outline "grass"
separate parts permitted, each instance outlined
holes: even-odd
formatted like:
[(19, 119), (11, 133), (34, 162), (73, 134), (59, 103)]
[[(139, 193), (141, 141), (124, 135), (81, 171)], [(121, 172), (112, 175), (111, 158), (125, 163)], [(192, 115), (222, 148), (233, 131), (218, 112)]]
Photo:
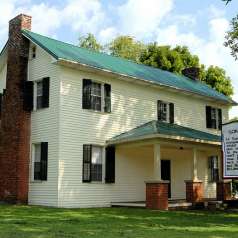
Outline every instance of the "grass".
[(103, 238), (131, 237), (142, 238), (171, 238), (185, 238), (189, 237), (198, 238), (221, 238), (226, 237), (233, 238), (238, 237), (238, 213), (226, 212), (190, 211), (173, 211), (167, 212), (150, 211), (145, 209), (115, 208), (81, 209), (61, 209), (32, 206), (20, 206), (0, 205), (0, 238), (64, 238), (86, 238), (88, 237)]

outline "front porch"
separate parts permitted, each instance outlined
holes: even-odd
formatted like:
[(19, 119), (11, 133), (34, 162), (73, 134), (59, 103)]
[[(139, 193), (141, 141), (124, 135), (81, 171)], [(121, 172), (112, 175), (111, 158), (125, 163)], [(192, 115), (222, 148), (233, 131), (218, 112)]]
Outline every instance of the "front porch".
[[(229, 189), (229, 182), (226, 186), (223, 181), (218, 180), (222, 178), (221, 159), (221, 147), (219, 141), (206, 140), (167, 135), (153, 134), (153, 137), (142, 137), (131, 140), (120, 140), (113, 143), (116, 148), (116, 180), (111, 204), (114, 206), (126, 206), (145, 207), (155, 209), (167, 209), (178, 206), (183, 206), (187, 207), (196, 203), (203, 202), (209, 200), (223, 200), (228, 198), (230, 194), (218, 193), (224, 186)], [(213, 172), (209, 161), (212, 156), (218, 159), (215, 170)], [(212, 173), (216, 170), (217, 175), (215, 181)], [(144, 201), (142, 202), (134, 202), (136, 201)]]

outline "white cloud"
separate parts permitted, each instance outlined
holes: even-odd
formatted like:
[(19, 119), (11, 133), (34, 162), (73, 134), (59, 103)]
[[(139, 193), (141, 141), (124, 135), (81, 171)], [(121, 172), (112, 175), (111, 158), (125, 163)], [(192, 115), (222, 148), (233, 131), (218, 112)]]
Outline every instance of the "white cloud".
[(70, 0), (66, 5), (62, 12), (62, 16), (64, 23), (65, 24), (69, 25), (73, 30), (79, 31), (83, 34), (88, 33), (90, 32), (95, 33), (99, 30), (100, 26), (103, 24), (105, 17), (103, 9), (101, 4), (99, 0)]
[(172, 10), (173, 6), (173, 0), (128, 0), (124, 5), (120, 6), (118, 10), (119, 20), (118, 24), (121, 31), (125, 34), (129, 34), (135, 36), (139, 38), (149, 38), (159, 26), (163, 18)]
[(104, 43), (104, 44), (109, 42), (112, 39), (118, 34), (118, 30), (116, 28), (112, 27), (108, 27), (108, 28), (103, 29), (99, 32), (98, 37), (100, 41), (100, 42)]

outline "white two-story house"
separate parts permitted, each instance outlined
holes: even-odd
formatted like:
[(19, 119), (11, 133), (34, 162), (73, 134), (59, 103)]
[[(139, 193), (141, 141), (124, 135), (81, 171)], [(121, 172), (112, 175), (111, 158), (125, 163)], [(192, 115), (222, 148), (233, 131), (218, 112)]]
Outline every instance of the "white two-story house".
[(234, 101), (196, 79), (178, 75), (155, 68), (142, 65), (120, 58), (88, 50), (34, 33), (30, 31), (31, 18), (25, 15), (19, 15), (10, 22), (9, 39), (0, 56), (1, 129), (0, 160), (0, 198), (40, 205), (60, 207), (89, 207), (110, 206), (114, 203), (125, 202), (146, 201), (150, 195), (146, 193), (146, 186), (151, 183), (159, 186), (166, 180), (166, 195), (169, 200), (177, 199), (198, 200), (206, 198), (215, 199), (217, 195), (217, 182), (222, 179), (221, 156), (221, 125), (228, 121), (228, 111), (231, 106), (236, 105)]

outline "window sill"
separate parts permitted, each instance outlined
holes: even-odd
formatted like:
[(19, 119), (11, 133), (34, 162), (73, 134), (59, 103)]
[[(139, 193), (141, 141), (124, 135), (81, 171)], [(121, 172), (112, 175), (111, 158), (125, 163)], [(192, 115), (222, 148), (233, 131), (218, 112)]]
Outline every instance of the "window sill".
[(90, 112), (92, 113), (103, 114), (107, 115), (105, 114), (111, 114), (111, 112), (97, 111), (98, 110), (88, 109), (82, 109)]
[(34, 180), (29, 182), (31, 183), (35, 184), (33, 183), (40, 184), (45, 182), (47, 181), (39, 180)]
[(105, 184), (105, 182), (103, 181), (92, 181), (88, 182), (81, 182), (84, 184)]
[(210, 128), (205, 128), (207, 129), (214, 132), (221, 132), (221, 130), (220, 129)]

